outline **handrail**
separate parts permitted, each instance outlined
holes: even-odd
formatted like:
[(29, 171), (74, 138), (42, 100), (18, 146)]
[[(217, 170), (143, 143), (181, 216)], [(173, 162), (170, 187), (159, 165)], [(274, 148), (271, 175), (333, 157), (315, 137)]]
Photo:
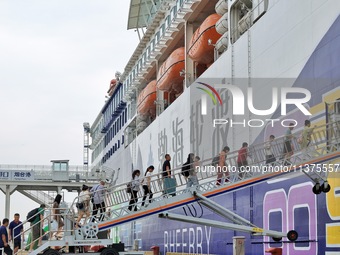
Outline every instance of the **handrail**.
[[(73, 217), (75, 215), (70, 208), (61, 208), (61, 207), (57, 209), (61, 211), (61, 213), (60, 214), (56, 214), (52, 212), (57, 208), (44, 208), (44, 215), (43, 219), (38, 221), (37, 223), (33, 224), (27, 220), (37, 217), (38, 215), (39, 217), (39, 212), (38, 212), (30, 218), (26, 220), (23, 221), (21, 225), (17, 226), (13, 229), (12, 240), (16, 239), (17, 238), (21, 235), (25, 236), (24, 235), (31, 232), (34, 226), (39, 225), (37, 224), (42, 225), (40, 228), (40, 233), (38, 239), (33, 240), (33, 236), (31, 233), (31, 242), (29, 243), (34, 243), (38, 241), (40, 238), (47, 237), (47, 239), (51, 239), (52, 237), (52, 233), (56, 232), (56, 230), (52, 230), (51, 228), (51, 224), (54, 216), (61, 216), (70, 220), (74, 222), (75, 222)], [(22, 225), (23, 229), (23, 232), (15, 236), (13, 235), (16, 229), (21, 227)], [(23, 245), (23, 243), (22, 244), (22, 250), (25, 250), (30, 248), (30, 244)], [(66, 233), (64, 232), (73, 232), (73, 229), (65, 229), (60, 232)], [(48, 225), (48, 229), (45, 233), (44, 231), (44, 226)], [(15, 255), (22, 251), (19, 250), (17, 253), (12, 253)], [(24, 226), (29, 225), (29, 227), (24, 228), (26, 227)], [(23, 238), (22, 241), (23, 242)]]
[[(104, 189), (105, 193), (105, 206), (106, 212), (101, 212), (96, 216), (102, 219), (100, 223), (109, 222), (116, 218), (127, 215), (131, 213), (128, 209), (128, 203), (130, 199), (129, 194), (126, 193), (126, 187), (127, 183), (111, 186)], [(312, 135), (312, 144), (309, 153), (314, 154), (311, 156), (320, 157), (332, 153), (339, 158), (340, 143), (340, 139), (335, 131), (338, 131), (337, 123), (329, 123), (315, 128)], [(264, 152), (267, 142), (250, 145), (249, 152), (251, 160), (248, 167), (257, 166), (260, 170), (267, 166)], [(216, 182), (217, 172), (209, 171), (198, 171), (197, 175), (199, 183), (195, 188), (198, 192), (204, 192), (216, 188)], [(236, 182), (244, 181), (245, 179), (258, 178), (268, 178), (268, 175), (257, 171), (242, 173), (238, 168), (236, 172), (227, 171), (226, 182), (221, 184), (226, 186)], [(168, 195), (164, 194), (163, 181), (161, 173), (156, 173), (151, 176), (151, 180), (152, 190), (154, 195), (153, 202), (162, 202), (167, 199)], [(294, 153), (290, 159), (291, 163), (299, 165), (307, 161), (302, 158), (304, 150), (297, 141), (302, 131), (298, 131), (293, 134), (292, 143), (296, 146)], [(172, 178), (176, 178), (176, 194), (188, 194), (192, 191), (185, 188), (186, 182), (185, 178), (182, 174), (181, 167), (172, 169)], [(277, 160), (271, 164), (275, 166), (282, 166), (286, 159), (281, 159), (285, 136), (280, 136), (274, 140), (272, 147)], [(68, 219), (72, 221), (70, 229), (65, 228), (63, 232), (69, 232), (74, 235), (73, 227), (75, 222), (75, 213), (74, 208), (76, 203), (81, 197), (79, 196), (74, 199), (70, 208), (64, 209), (63, 215), (64, 219)], [(231, 151), (227, 157), (227, 164), (234, 167), (237, 161), (238, 151)], [(51, 218), (55, 215), (46, 213), (43, 220), (49, 225), (49, 231), (43, 235), (51, 236), (52, 231), (50, 227)], [(211, 166), (211, 162), (212, 158), (202, 160), (202, 166)], [(139, 209), (141, 208), (141, 200), (134, 205)], [(91, 221), (98, 221), (93, 215), (87, 220)], [(142, 197), (142, 192), (138, 191), (138, 198)], [(45, 212), (54, 208), (45, 208)], [(23, 234), (30, 230), (27, 228)], [(293, 167), (288, 167), (291, 172)], [(134, 220), (132, 215), (129, 220)], [(23, 224), (28, 223), (25, 220)], [(85, 226), (88, 223), (84, 222)], [(111, 210), (109, 215), (109, 209)]]
[[(265, 149), (268, 142), (262, 142), (262, 143), (250, 145), (248, 149), (250, 160), (249, 167), (255, 167), (257, 171), (241, 173), (237, 167), (238, 150), (229, 152), (226, 160), (229, 167), (224, 185), (261, 175), (268, 165), (266, 164)], [(340, 137), (337, 137), (334, 129), (336, 129), (335, 123), (329, 123), (315, 128), (311, 136), (312, 142), (309, 153), (313, 153), (317, 156), (323, 153), (328, 153), (339, 149), (338, 144), (340, 144)], [(126, 191), (126, 186), (131, 181), (105, 188), (105, 210), (116, 206), (120, 206), (120, 212), (111, 211), (114, 215), (114, 217), (118, 217), (122, 212), (129, 213), (127, 204), (130, 200), (130, 196)], [(272, 163), (272, 167), (283, 167), (286, 162), (282, 153), (285, 141), (285, 135), (276, 138), (272, 143), (271, 148), (276, 158), (276, 162)], [(291, 156), (289, 164), (299, 164), (306, 160), (303, 156), (305, 149), (301, 148), (301, 144), (297, 142), (303, 130), (293, 133), (292, 143), (294, 148), (294, 155)], [(167, 196), (164, 194), (162, 173), (151, 174), (151, 189), (153, 193), (153, 200), (159, 200)], [(216, 187), (215, 183), (218, 172), (214, 171), (198, 171), (197, 175), (199, 183), (203, 185), (206, 184), (208, 188)], [(186, 180), (181, 171), (181, 167), (171, 169), (172, 177), (176, 179), (176, 192), (179, 194), (185, 191)], [(206, 166), (211, 168), (211, 162), (213, 158), (209, 158), (201, 161), (201, 170)], [(144, 197), (141, 189), (138, 193), (138, 198)], [(97, 217), (105, 217), (106, 219), (110, 216), (98, 214)], [(79, 197), (76, 197), (71, 206), (74, 206)], [(139, 200), (138, 206), (142, 203)]]

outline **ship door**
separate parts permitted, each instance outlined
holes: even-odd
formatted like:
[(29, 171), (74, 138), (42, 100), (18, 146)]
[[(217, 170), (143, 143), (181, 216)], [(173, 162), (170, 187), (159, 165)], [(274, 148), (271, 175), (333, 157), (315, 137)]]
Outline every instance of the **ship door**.
[(55, 181), (69, 181), (69, 166), (68, 164), (69, 160), (52, 160), (52, 180)]

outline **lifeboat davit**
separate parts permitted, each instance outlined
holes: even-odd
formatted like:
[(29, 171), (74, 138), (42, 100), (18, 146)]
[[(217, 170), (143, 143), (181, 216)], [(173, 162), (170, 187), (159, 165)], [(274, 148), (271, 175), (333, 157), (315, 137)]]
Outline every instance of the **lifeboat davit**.
[[(214, 60), (214, 45), (221, 36), (216, 30), (215, 26), (216, 22), (222, 17), (218, 14), (212, 14), (206, 18), (198, 29), (194, 33), (190, 43), (188, 53), (190, 58), (195, 61), (201, 64), (211, 64)], [(207, 42), (211, 39), (210, 43)]]
[(156, 106), (155, 102), (157, 98), (156, 89), (156, 84), (157, 84), (156, 80), (153, 80), (141, 91), (138, 97), (137, 104), (138, 112), (143, 115), (155, 115), (156, 111)]
[(180, 94), (183, 90), (183, 84), (184, 76), (181, 75), (180, 72), (185, 69), (185, 52), (184, 47), (180, 47), (171, 53), (171, 54), (167, 59), (161, 66), (159, 70), (158, 75), (157, 85), (158, 89), (166, 91), (174, 91)]
[(114, 91), (114, 89), (117, 83), (116, 79), (112, 79), (110, 83), (110, 86), (108, 91), (107, 92), (109, 96), (112, 96)]

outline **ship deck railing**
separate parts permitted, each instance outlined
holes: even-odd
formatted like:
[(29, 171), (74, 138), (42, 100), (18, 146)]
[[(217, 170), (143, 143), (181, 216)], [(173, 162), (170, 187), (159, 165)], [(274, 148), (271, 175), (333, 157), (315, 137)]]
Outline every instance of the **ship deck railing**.
[[(302, 131), (294, 133), (291, 141), (293, 149), (293, 154), (289, 157), (285, 157), (283, 153), (286, 136), (277, 137), (271, 144), (271, 149), (276, 159), (274, 163), (266, 164), (266, 155), (265, 150), (268, 142), (261, 143), (249, 146), (248, 151), (248, 166), (244, 168), (245, 172), (241, 172), (237, 164), (238, 151), (234, 151), (227, 153), (226, 163), (228, 171), (224, 174), (222, 184), (217, 186), (217, 174), (216, 167), (211, 165), (213, 158), (209, 158), (201, 161), (200, 171), (196, 173), (199, 184), (194, 188), (202, 193), (222, 186), (226, 186), (254, 178), (260, 179), (264, 179), (270, 176), (276, 177), (276, 175), (294, 171), (301, 171), (306, 166), (315, 167), (309, 171), (309, 176), (313, 179), (327, 179), (327, 172), (313, 166), (315, 160), (328, 154), (332, 155), (321, 162), (326, 162), (332, 159), (339, 157), (340, 141), (340, 123), (330, 123), (330, 124), (319, 126), (314, 129), (312, 134), (310, 143), (308, 147), (303, 149), (299, 141)], [(127, 182), (105, 189), (105, 201), (106, 209), (110, 209), (110, 215), (104, 214), (101, 218), (114, 218), (132, 213), (128, 209), (129, 203), (131, 196), (127, 191)], [(164, 180), (161, 173), (156, 173), (151, 176), (151, 188), (153, 195), (152, 201), (161, 201), (175, 194), (167, 194), (164, 188)], [(187, 179), (182, 174), (181, 166), (171, 170), (171, 175), (176, 181), (176, 187), (175, 196), (188, 192), (187, 185)], [(138, 211), (142, 209), (143, 190), (141, 185), (138, 194), (138, 201), (135, 205)], [(78, 199), (76, 197), (73, 203), (74, 207)], [(147, 205), (148, 197), (145, 202)], [(338, 170), (340, 173), (340, 166)], [(145, 177), (141, 175), (140, 178)]]
[[(303, 131), (295, 132), (291, 141), (294, 149), (293, 154), (288, 158), (283, 155), (283, 151), (286, 138), (285, 136), (277, 137), (271, 144), (271, 148), (274, 154), (276, 161), (266, 165), (266, 155), (265, 150), (268, 146), (268, 142), (256, 144), (249, 146), (248, 151), (249, 160), (247, 168), (251, 170), (241, 173), (237, 167), (237, 163), (238, 151), (232, 151), (227, 154), (226, 164), (237, 170), (227, 172), (224, 178), (226, 180), (217, 186), (217, 171), (199, 171), (196, 173), (198, 178), (198, 184), (187, 189), (187, 182), (180, 167), (171, 170), (172, 176), (176, 181), (176, 191), (172, 194), (167, 194), (164, 189), (162, 174), (158, 173), (151, 176), (151, 189), (153, 193), (152, 203), (148, 204), (146, 199), (146, 205), (142, 207), (142, 188), (138, 193), (138, 202), (133, 205), (133, 210), (129, 210), (130, 195), (126, 190), (128, 182), (109, 187), (104, 190), (105, 196), (105, 211), (95, 216), (92, 215), (86, 222), (81, 222), (82, 227), (78, 230), (78, 236), (73, 228), (71, 232), (75, 240), (80, 238), (88, 239), (84, 233), (90, 230), (94, 233), (106, 230), (118, 225), (139, 219), (153, 214), (157, 214), (195, 202), (201, 195), (208, 198), (222, 194), (241, 187), (245, 187), (274, 178), (278, 178), (296, 171), (300, 175), (306, 174), (310, 178), (316, 183), (322, 181), (327, 181), (328, 172), (331, 172), (327, 167), (328, 164), (338, 165), (332, 172), (340, 172), (338, 158), (340, 157), (340, 122), (335, 122), (320, 126), (315, 127), (311, 136), (310, 145), (306, 148), (301, 148), (301, 144), (298, 141)], [(71, 219), (75, 219), (76, 204), (81, 197), (77, 197), (65, 213), (64, 218)], [(213, 158), (202, 160), (201, 166), (206, 167), (211, 166)], [(318, 168), (306, 171), (306, 168), (314, 164), (322, 164), (322, 169)], [(56, 241), (50, 241), (50, 243), (36, 250), (35, 254), (50, 245)], [(277, 167), (279, 170), (271, 171), (267, 171), (268, 166)], [(71, 238), (67, 238), (69, 244)], [(84, 245), (81, 241), (77, 243)]]

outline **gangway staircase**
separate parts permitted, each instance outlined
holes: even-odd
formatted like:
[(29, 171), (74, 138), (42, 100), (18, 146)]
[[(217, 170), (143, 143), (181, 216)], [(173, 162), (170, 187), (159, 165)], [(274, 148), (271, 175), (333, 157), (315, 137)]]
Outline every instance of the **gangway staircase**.
[(35, 202), (39, 204), (44, 204), (49, 205), (47, 204), (52, 204), (54, 199), (57, 194), (57, 192), (53, 192), (53, 195), (51, 195), (51, 193), (48, 194), (43, 191), (35, 190), (18, 190), (18, 192), (29, 198)]
[[(227, 167), (225, 181), (218, 186), (216, 182), (217, 175), (215, 166), (211, 166), (211, 159), (204, 160), (197, 174), (199, 184), (186, 189), (186, 181), (180, 169), (172, 169), (172, 178), (176, 178), (176, 192), (167, 195), (167, 190), (163, 190), (163, 180), (160, 174), (156, 174), (152, 178), (151, 186), (154, 196), (153, 202), (141, 207), (142, 192), (138, 194), (139, 200), (134, 206), (134, 211), (129, 211), (128, 206), (130, 198), (126, 191), (127, 183), (109, 187), (105, 191), (106, 211), (85, 222), (78, 228), (74, 229), (75, 205), (79, 198), (74, 199), (72, 207), (65, 212), (64, 219), (71, 221), (64, 228), (64, 240), (48, 240), (30, 254), (34, 255), (44, 251), (44, 255), (60, 254), (48, 247), (58, 246), (111, 245), (113, 240), (97, 238), (112, 227), (152, 215), (157, 214), (162, 218), (178, 220), (233, 230), (248, 232), (254, 235), (263, 235), (270, 236), (276, 241), (286, 238), (291, 241), (297, 240), (298, 234), (293, 230), (287, 233), (264, 229), (253, 224), (249, 221), (215, 203), (210, 198), (244, 187), (267, 181), (271, 179), (284, 177), (294, 173), (301, 175), (305, 174), (315, 182), (313, 193), (328, 192), (331, 188), (327, 182), (328, 172), (340, 172), (340, 138), (338, 134), (339, 123), (330, 123), (323, 126), (316, 127), (313, 131), (310, 145), (306, 148), (301, 148), (299, 141), (301, 131), (295, 133), (291, 142), (295, 147), (293, 155), (282, 155), (283, 147), (285, 143), (286, 137), (279, 137), (270, 143), (270, 147), (276, 158), (275, 162), (266, 165), (265, 150), (268, 146), (268, 142), (250, 146), (248, 150), (251, 160), (244, 169), (237, 168), (237, 150), (228, 154), (226, 162)], [(180, 215), (168, 212), (172, 209), (184, 206), (194, 202), (198, 202), (231, 222), (231, 223), (220, 222)], [(102, 254), (120, 254), (109, 247), (102, 251)], [(319, 165), (332, 165), (332, 171), (328, 167), (320, 169), (310, 167)]]

